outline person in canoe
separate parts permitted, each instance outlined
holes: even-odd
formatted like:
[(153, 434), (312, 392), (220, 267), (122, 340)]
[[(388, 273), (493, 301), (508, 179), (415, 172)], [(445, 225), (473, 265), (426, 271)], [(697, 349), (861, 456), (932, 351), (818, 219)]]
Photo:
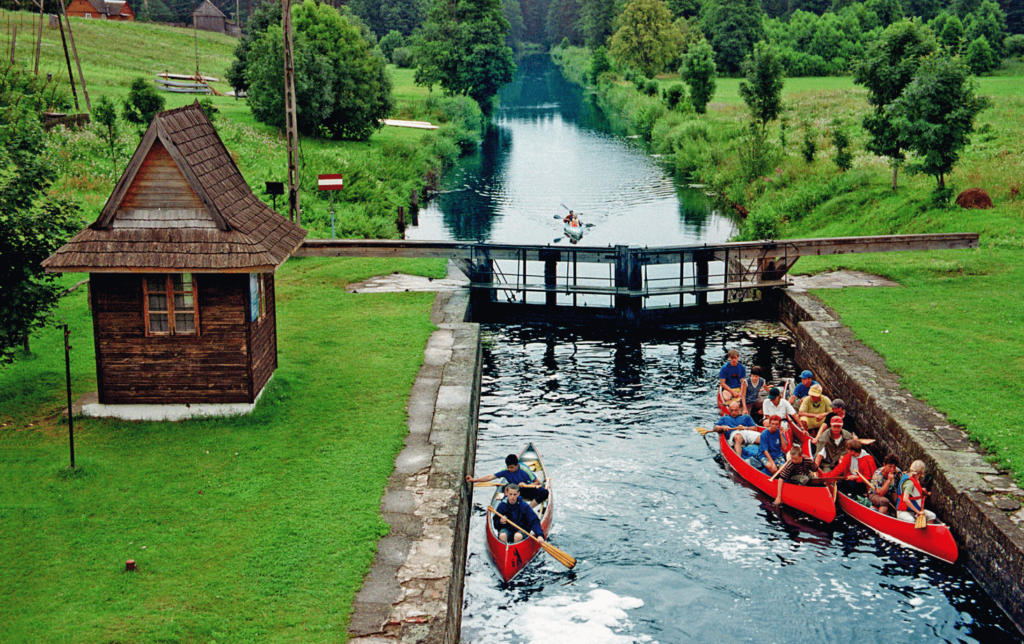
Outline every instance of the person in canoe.
[(843, 429), (848, 431), (852, 434), (856, 435), (856, 422), (852, 415), (847, 412), (844, 401), (838, 398), (831, 401), (831, 412), (827, 414), (823, 420), (823, 427), (830, 427), (832, 417), (838, 416), (843, 419)]
[(924, 474), (926, 467), (924, 462), (920, 460), (914, 460), (908, 471), (900, 477), (899, 490), (900, 497), (897, 512), (897, 518), (903, 521), (915, 522), (917, 516), (924, 515), (929, 523), (934, 523), (937, 518), (934, 512), (924, 509), (924, 501), (928, 493), (924, 490), (920, 480)]
[(890, 507), (896, 508), (898, 504), (897, 492), (898, 484), (902, 474), (898, 467), (898, 460), (895, 456), (889, 455), (884, 458), (882, 467), (877, 469), (871, 479), (873, 490), (868, 496), (869, 501), (877, 512), (888, 515)]
[(746, 368), (741, 364), (739, 364), (739, 352), (733, 349), (728, 352), (728, 362), (720, 368), (719, 377), (722, 397), (723, 401), (727, 403), (732, 400), (744, 401), (746, 393)]
[(800, 403), (798, 416), (805, 429), (813, 436), (818, 433), (818, 430), (823, 426), (825, 417), (831, 409), (831, 401), (822, 394), (822, 389), (820, 385), (816, 384), (811, 386), (807, 397)]
[(505, 486), (505, 499), (499, 503), (496, 512), (502, 516), (495, 515), (493, 518), (498, 537), (503, 543), (518, 543), (524, 539), (525, 535), (511, 526), (509, 522), (513, 523), (527, 530), (540, 541), (544, 541), (545, 537), (540, 520), (530, 505), (520, 500), (520, 486), (515, 483), (510, 483)]
[(579, 219), (577, 215), (571, 210), (570, 210), (568, 215), (563, 219), (564, 224), (572, 224), (575, 226), (579, 226)]
[(532, 470), (528, 467), (524, 468), (520, 466), (518, 455), (510, 454), (505, 459), (506, 469), (496, 473), (474, 478), (467, 475), (465, 480), (470, 483), (479, 483), (499, 479), (503, 479), (508, 483), (518, 484), (522, 496), (533, 508), (547, 500), (550, 492), (540, 484)]
[(756, 422), (763, 422), (764, 417), (762, 411), (763, 404), (760, 398), (762, 392), (766, 384), (765, 380), (761, 377), (762, 369), (758, 366), (753, 366), (750, 371), (750, 375), (745, 380), (744, 413), (751, 416)]
[(846, 443), (847, 451), (840, 459), (837, 465), (821, 478), (839, 481), (837, 485), (838, 490), (850, 497), (865, 495), (869, 491), (863, 480), (871, 480), (877, 468), (873, 456), (863, 449), (860, 440), (856, 438), (852, 438)]
[(763, 402), (762, 411), (765, 418), (769, 418), (774, 415), (778, 416), (786, 420), (789, 427), (801, 441), (808, 437), (802, 430), (802, 426), (799, 420), (796, 410), (789, 401), (783, 398), (781, 390), (777, 387), (774, 387), (769, 390), (768, 399)]
[(848, 442), (853, 440), (856, 436), (842, 429), (842, 418), (834, 417), (831, 422), (831, 426), (828, 434), (818, 441), (818, 447), (815, 462), (822, 471), (827, 473), (836, 468), (842, 458), (848, 452)]
[(821, 384), (813, 379), (813, 373), (809, 370), (804, 370), (800, 376), (801, 382), (797, 384), (789, 398), (789, 402), (798, 409), (803, 399), (809, 395), (809, 391), (812, 386)]
[(771, 474), (775, 474), (776, 470), (786, 462), (786, 451), (790, 449), (790, 442), (781, 430), (781, 423), (782, 419), (778, 416), (773, 416), (768, 419), (768, 426), (760, 435), (758, 459), (749, 459), (748, 462), (754, 467), (762, 471), (766, 470)]
[(781, 505), (782, 501), (783, 482), (800, 485), (807, 485), (812, 477), (812, 473), (818, 472), (819, 468), (811, 459), (804, 456), (802, 448), (798, 445), (794, 445), (789, 452), (790, 460), (781, 467), (778, 476), (777, 494), (774, 503), (775, 507)]
[(759, 443), (761, 434), (757, 429), (757, 425), (749, 415), (741, 414), (741, 407), (739, 401), (733, 400), (728, 406), (729, 415), (721, 417), (712, 430), (718, 433), (724, 433), (727, 441), (732, 444), (735, 452), (741, 457), (744, 445), (755, 445)]

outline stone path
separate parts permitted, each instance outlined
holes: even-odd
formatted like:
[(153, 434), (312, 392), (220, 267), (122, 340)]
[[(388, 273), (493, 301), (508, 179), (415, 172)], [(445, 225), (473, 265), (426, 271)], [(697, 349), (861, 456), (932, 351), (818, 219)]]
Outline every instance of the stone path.
[(464, 288), (469, 284), (469, 280), (449, 262), (449, 276), (443, 280), (397, 273), (389, 275), (375, 277), (361, 282), (350, 284), (346, 287), (347, 292), (362, 294), (408, 292), (430, 292), (453, 291)]
[(859, 287), (898, 287), (899, 284), (885, 278), (860, 271), (841, 270), (813, 275), (791, 275), (787, 277), (791, 283), (789, 290), (796, 292), (803, 292), (813, 289), (836, 289), (854, 286)]

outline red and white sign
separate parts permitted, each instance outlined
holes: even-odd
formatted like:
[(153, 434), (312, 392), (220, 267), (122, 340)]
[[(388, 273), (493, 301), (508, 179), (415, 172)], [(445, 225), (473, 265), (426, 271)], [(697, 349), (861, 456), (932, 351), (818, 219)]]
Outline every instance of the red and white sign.
[(320, 174), (318, 177), (318, 190), (339, 190), (343, 189), (343, 175), (339, 174)]

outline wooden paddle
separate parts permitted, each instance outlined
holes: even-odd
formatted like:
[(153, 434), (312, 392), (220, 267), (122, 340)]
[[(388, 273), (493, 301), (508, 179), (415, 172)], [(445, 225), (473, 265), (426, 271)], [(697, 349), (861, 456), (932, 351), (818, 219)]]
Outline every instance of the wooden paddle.
[(494, 514), (498, 517), (504, 519), (507, 523), (538, 543), (542, 549), (554, 558), (560, 563), (570, 569), (574, 568), (576, 564), (576, 559), (567, 553), (548, 543), (539, 539), (499, 513), (492, 507), (488, 505), (488, 512)]
[[(507, 485), (509, 483), (499, 480), (495, 480), (491, 481), (488, 481), (475, 484), (475, 487), (499, 487)], [(519, 488), (538, 488), (542, 485), (538, 482), (533, 484), (520, 483)]]

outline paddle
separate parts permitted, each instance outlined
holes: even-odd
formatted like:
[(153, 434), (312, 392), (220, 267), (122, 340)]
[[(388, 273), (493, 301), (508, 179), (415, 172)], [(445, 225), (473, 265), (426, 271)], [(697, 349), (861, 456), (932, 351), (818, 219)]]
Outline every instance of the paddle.
[[(475, 484), (475, 487), (498, 487), (503, 486), (508, 484), (502, 481), (496, 480), (488, 481)], [(520, 483), (519, 486), (521, 488), (538, 488), (542, 485), (539, 482), (534, 484), (530, 484)]]
[(510, 525), (538, 543), (542, 549), (554, 558), (560, 563), (570, 569), (574, 568), (576, 564), (576, 559), (567, 553), (548, 543), (539, 539), (530, 533), (514, 523), (499, 513), (492, 507), (488, 505), (488, 512), (493, 513), (500, 518), (504, 519)]

